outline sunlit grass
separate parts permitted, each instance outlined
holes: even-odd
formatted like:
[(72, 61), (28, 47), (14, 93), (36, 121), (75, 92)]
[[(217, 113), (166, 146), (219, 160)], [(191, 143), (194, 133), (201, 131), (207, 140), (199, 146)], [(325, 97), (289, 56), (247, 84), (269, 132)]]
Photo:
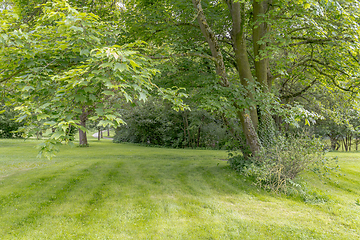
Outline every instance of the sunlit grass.
[(360, 153), (340, 153), (339, 157), (343, 175), (337, 177), (333, 175), (333, 181), (321, 181), (315, 176), (307, 175), (309, 192), (326, 201), (315, 201), (311, 199), (306, 203), (301, 197), (290, 197), (274, 195), (257, 189), (250, 183), (230, 169), (222, 159), (226, 158), (226, 152), (222, 151), (179, 149), (148, 148), (129, 144), (113, 144), (110, 140), (92, 141), (89, 148), (70, 148), (64, 145), (56, 158), (50, 161), (36, 158), (37, 150), (34, 148), (38, 141), (8, 140), (0, 140), (0, 239), (360, 239)]

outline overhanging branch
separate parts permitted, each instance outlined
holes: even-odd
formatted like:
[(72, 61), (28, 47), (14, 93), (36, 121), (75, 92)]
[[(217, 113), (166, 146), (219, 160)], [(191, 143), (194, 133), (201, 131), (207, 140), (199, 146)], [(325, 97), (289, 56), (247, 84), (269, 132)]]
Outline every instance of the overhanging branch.
[(280, 97), (283, 99), (288, 99), (297, 97), (301, 95), (305, 92), (311, 87), (314, 85), (317, 80), (316, 77), (311, 83), (300, 91), (296, 93), (287, 95), (285, 96)]
[(9, 80), (17, 75), (23, 71), (25, 69), (19, 69), (19, 70), (9, 76), (2, 79), (0, 79), (0, 83), (4, 82), (8, 80)]
[(321, 70), (316, 66), (312, 64), (310, 64), (305, 66), (310, 67), (320, 74), (327, 77), (328, 78), (329, 78), (336, 87), (344, 91), (353, 92), (355, 92), (351, 89), (354, 87), (345, 88), (339, 85), (336, 81), (335, 76), (333, 76), (324, 72)]
[(179, 57), (186, 57), (193, 56), (207, 59), (212, 61), (216, 63), (216, 59), (213, 57), (205, 54), (195, 53), (182, 53), (180, 54), (173, 54), (165, 56), (166, 55), (154, 56), (148, 56), (149, 58), (154, 59), (167, 59)]

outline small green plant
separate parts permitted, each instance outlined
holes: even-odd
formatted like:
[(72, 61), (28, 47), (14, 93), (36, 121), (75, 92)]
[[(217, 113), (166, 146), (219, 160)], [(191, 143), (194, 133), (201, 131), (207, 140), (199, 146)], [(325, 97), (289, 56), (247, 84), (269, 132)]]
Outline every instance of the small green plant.
[(315, 204), (325, 203), (330, 201), (330, 197), (325, 194), (321, 192), (313, 191), (311, 192), (302, 192), (301, 195), (302, 200), (306, 203)]

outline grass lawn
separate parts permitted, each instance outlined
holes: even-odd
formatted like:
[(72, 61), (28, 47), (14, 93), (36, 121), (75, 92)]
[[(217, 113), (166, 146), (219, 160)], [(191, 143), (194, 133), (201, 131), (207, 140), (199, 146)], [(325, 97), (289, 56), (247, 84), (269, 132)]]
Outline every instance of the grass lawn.
[(49, 160), (36, 158), (37, 150), (34, 148), (38, 142), (34, 140), (0, 140), (0, 239), (360, 239), (360, 153), (338, 153), (343, 176), (333, 178), (333, 182), (320, 182), (318, 178), (305, 174), (304, 179), (310, 180), (308, 185), (309, 193), (313, 193), (307, 203), (299, 197), (280, 196), (259, 190), (229, 168), (225, 161), (219, 160), (226, 158), (226, 151), (170, 149), (145, 147), (129, 144), (113, 144), (110, 140), (90, 141), (91, 148), (70, 148), (64, 145), (56, 158)]

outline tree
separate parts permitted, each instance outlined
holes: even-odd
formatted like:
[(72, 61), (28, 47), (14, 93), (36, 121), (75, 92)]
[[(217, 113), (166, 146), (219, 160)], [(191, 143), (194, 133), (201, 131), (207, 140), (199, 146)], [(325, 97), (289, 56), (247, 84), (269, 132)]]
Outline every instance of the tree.
[(80, 138), (80, 145), (87, 145), (86, 134), (86, 120), (99, 120), (99, 125), (115, 127), (124, 123), (117, 111), (117, 105), (113, 104), (116, 99), (121, 98), (131, 101), (135, 98), (145, 101), (150, 91), (155, 88), (160, 95), (171, 100), (179, 109), (184, 107), (181, 100), (182, 94), (175, 89), (166, 89), (158, 88), (151, 82), (151, 78), (157, 71), (151, 67), (150, 60), (139, 53), (139, 49), (146, 47), (145, 42), (137, 42), (119, 45), (117, 26), (108, 25), (97, 16), (91, 13), (86, 13), (74, 8), (66, 1), (52, 1), (42, 5), (40, 13), (32, 15), (33, 21), (23, 22), (13, 10), (5, 11), (3, 15), (12, 15), (12, 19), (2, 17), (3, 28), (1, 34), (1, 62), (3, 71), (1, 75), (0, 83), (15, 92), (11, 100), (21, 104), (16, 108), (21, 112), (18, 121), (26, 120), (30, 125), (33, 120), (44, 120), (44, 127), (55, 129), (50, 138), (42, 147), (43, 152), (52, 148), (52, 144), (61, 141), (69, 142), (70, 125), (79, 128)]
[[(360, 26), (357, 22), (359, 6), (351, 1), (295, 1), (285, 0), (273, 1), (269, 0), (239, 1), (228, 0), (220, 1), (202, 1), (198, 0), (186, 1), (137, 1), (136, 8), (132, 0), (126, 6), (130, 15), (127, 24), (129, 31), (128, 35), (134, 39), (148, 39), (159, 48), (167, 49), (171, 47), (171, 54), (161, 53), (170, 57), (181, 56), (197, 56), (212, 60), (218, 79), (217, 88), (221, 88), (222, 99), (226, 99), (226, 108), (218, 108), (228, 116), (235, 114), (241, 123), (247, 145), (252, 155), (256, 155), (264, 145), (270, 144), (275, 130), (271, 110), (277, 99), (269, 96), (277, 95), (283, 101), (278, 104), (290, 104), (292, 99), (311, 88), (317, 82), (349, 91), (358, 91), (358, 43), (357, 32)], [(280, 86), (286, 86), (289, 81), (295, 81), (299, 87), (289, 89), (285, 92)]]

